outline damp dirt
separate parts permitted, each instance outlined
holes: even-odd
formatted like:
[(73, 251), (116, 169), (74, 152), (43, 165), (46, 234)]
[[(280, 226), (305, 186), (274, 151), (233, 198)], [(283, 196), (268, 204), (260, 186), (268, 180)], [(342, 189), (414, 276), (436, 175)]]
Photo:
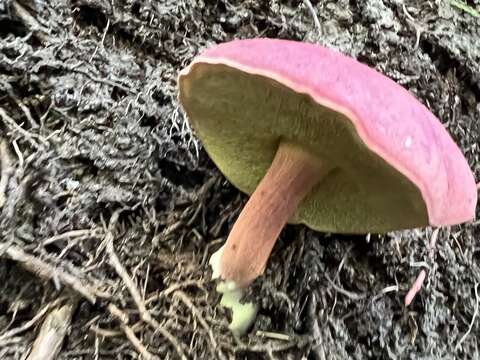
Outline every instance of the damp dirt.
[[(346, 236), (314, 232), (302, 226), (286, 226), (262, 276), (248, 294), (260, 303), (260, 311), (252, 330), (244, 337), (234, 337), (228, 330), (229, 313), (217, 305), (219, 300), (208, 264), (209, 256), (221, 246), (246, 200), (217, 170), (192, 132), (176, 98), (176, 75), (201, 49), (228, 40), (261, 36), (306, 41), (337, 49), (377, 69), (414, 93), (443, 123), (463, 151), (478, 180), (480, 173), (480, 1), (350, 0), (329, 1), (145, 0), (0, 0), (0, 280), (0, 359), (50, 358), (67, 359), (480, 359), (480, 222), (437, 230), (429, 228), (380, 235)], [(421, 269), (428, 271), (424, 287), (408, 308), (404, 306), (404, 296)], [(432, 257), (427, 246), (433, 234), (439, 238)], [(42, 348), (49, 333), (50, 346)]]

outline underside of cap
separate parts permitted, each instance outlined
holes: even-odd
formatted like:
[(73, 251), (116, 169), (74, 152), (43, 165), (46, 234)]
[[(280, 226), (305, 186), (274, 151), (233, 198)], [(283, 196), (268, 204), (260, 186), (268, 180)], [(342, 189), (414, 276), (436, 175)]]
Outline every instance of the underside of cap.
[[(292, 221), (304, 223), (315, 230), (348, 233), (379, 232), (430, 225), (444, 225), (466, 221), (473, 218), (476, 200), (475, 182), (463, 156), (441, 124), (419, 103), (401, 87), (369, 68), (343, 56), (312, 45), (263, 39), (253, 41), (255, 49), (245, 50), (247, 41), (238, 41), (241, 45), (220, 46), (198, 58), (179, 77), (179, 97), (192, 125), (212, 159), (229, 180), (242, 191), (251, 194), (271, 163), (279, 143), (285, 141), (303, 146), (334, 169), (300, 205)], [(272, 55), (272, 47), (261, 56), (262, 43), (270, 46), (272, 41), (280, 48), (288, 48), (287, 54)], [(299, 53), (295, 56), (289, 47), (300, 46), (302, 50), (306, 45), (310, 55)], [(309, 64), (300, 63), (318, 57), (309, 75), (307, 69)], [(325, 62), (323, 67), (314, 67), (330, 56), (339, 57)], [(289, 61), (280, 68), (275, 58)]]
[(343, 115), (320, 105), (307, 96), (298, 94), (278, 83), (260, 76), (254, 76), (226, 66), (198, 64), (191, 71), (187, 84), (183, 85), (182, 102), (187, 110), (191, 123), (213, 161), (236, 187), (248, 194), (252, 193), (270, 165), (280, 142), (285, 141), (305, 147), (335, 169), (300, 204), (292, 222), (301, 222), (316, 230), (347, 233), (381, 232), (389, 230), (421, 226), (428, 223), (426, 209), (419, 190), (407, 179), (366, 147), (358, 136), (350, 121)]

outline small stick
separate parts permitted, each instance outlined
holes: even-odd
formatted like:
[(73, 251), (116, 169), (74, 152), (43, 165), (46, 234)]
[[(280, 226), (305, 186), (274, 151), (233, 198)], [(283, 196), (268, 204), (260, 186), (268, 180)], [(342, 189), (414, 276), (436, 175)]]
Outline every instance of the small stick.
[(422, 269), (405, 297), (405, 305), (408, 306), (410, 305), (414, 298), (421, 288), (426, 277), (426, 270)]
[(76, 301), (70, 301), (62, 306), (54, 309), (47, 315), (35, 340), (27, 360), (54, 360), (60, 351), (62, 344), (71, 324), (72, 316), (77, 306), (78, 302)]
[[(4, 254), (11, 259), (20, 263), (25, 269), (42, 278), (48, 280), (58, 279), (62, 283), (70, 287), (87, 299), (93, 304), (95, 303), (97, 297), (107, 297), (109, 296), (90, 284), (82, 284), (81, 280), (70, 274), (45, 262), (34, 256), (26, 253), (19, 247), (14, 245), (13, 245), (6, 245), (8, 246)], [(0, 252), (0, 257), (3, 255), (1, 250)]]
[(106, 247), (106, 251), (109, 256), (109, 262), (123, 281), (130, 293), (138, 309), (141, 318), (155, 330), (161, 333), (161, 335), (167, 339), (175, 349), (180, 358), (183, 360), (187, 359), (180, 345), (175, 337), (157, 321), (152, 317), (147, 309), (139, 291), (126, 270), (121, 263), (114, 250), (113, 245), (113, 241), (114, 237), (113, 233), (113, 229), (118, 220), (119, 215), (121, 211), (116, 211), (112, 216), (110, 220), (107, 233), (105, 239)]
[(42, 245), (45, 246), (54, 243), (54, 242), (67, 239), (72, 238), (88, 236), (93, 236), (98, 234), (99, 230), (100, 229), (84, 229), (68, 231), (64, 233), (53, 236), (42, 241)]
[(384, 288), (380, 291), (380, 294), (386, 294), (390, 292), (398, 292), (399, 288), (399, 286), (397, 285), (392, 285)]
[(20, 150), (19, 148), (16, 140), (13, 140), (12, 143), (14, 150), (18, 158), (19, 163), (19, 167), (22, 168), (23, 168), (24, 163), (24, 159), (23, 155)]
[(269, 353), (280, 352), (285, 351), (292, 348), (304, 346), (307, 341), (306, 339), (301, 338), (296, 340), (281, 342), (275, 344), (269, 343), (265, 345), (253, 345), (240, 343), (235, 349), (237, 351), (245, 351), (259, 353)]
[(128, 318), (127, 314), (126, 314), (113, 304), (109, 304), (108, 309), (112, 316), (113, 316), (119, 320), (121, 327), (125, 334), (125, 335), (134, 347), (141, 355), (144, 359), (149, 360), (160, 360), (156, 355), (151, 354), (137, 337), (131, 327), (128, 326)]
[(259, 331), (261, 330), (257, 331), (255, 335), (263, 338), (267, 338), (284, 341), (290, 341), (292, 340), (290, 336), (285, 334), (278, 333), (265, 331)]
[(22, 325), (21, 326), (8, 331), (0, 335), (0, 344), (6, 340), (15, 336), (29, 329), (33, 326), (52, 308), (56, 306), (60, 303), (61, 299), (58, 299), (48, 304), (37, 313), (33, 318)]
[(480, 18), (480, 12), (476, 10), (471, 6), (467, 5), (466, 3), (455, 0), (451, 0), (449, 1), (451, 5), (467, 13), (473, 17), (478, 18)]

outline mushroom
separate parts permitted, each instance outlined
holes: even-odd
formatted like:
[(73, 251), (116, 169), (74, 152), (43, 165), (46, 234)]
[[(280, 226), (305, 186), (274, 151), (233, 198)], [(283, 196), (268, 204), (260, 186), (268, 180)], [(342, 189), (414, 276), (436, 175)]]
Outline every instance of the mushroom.
[(218, 45), (199, 55), (179, 74), (179, 99), (193, 128), (213, 161), (233, 185), (251, 196), (233, 227), (220, 254), (219, 276), (230, 282), (233, 288), (244, 288), (262, 273), (279, 234), (286, 223), (302, 223), (317, 231), (341, 233), (376, 233), (427, 226), (443, 226), (465, 222), (474, 218), (477, 196), (476, 186), (472, 172), (460, 150), (437, 118), (405, 89), (373, 69), (335, 51), (316, 45), (293, 41), (269, 39), (235, 40)]

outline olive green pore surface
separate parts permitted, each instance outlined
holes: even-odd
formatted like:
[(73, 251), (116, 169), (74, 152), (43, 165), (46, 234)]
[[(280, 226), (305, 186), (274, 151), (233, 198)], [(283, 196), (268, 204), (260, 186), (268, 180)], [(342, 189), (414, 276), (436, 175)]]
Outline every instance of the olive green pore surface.
[(318, 104), (308, 95), (299, 93), (271, 79), (262, 76), (249, 74), (228, 66), (203, 63), (195, 63), (189, 73), (180, 77), (180, 100), (196, 133), (210, 157), (230, 182), (245, 193), (251, 194), (270, 166), (280, 141), (286, 141), (303, 146), (334, 168), (303, 200), (290, 223), (303, 223), (314, 230), (343, 233), (357, 233), (380, 232), (429, 225), (426, 207), (419, 190), (410, 180), (386, 163), (384, 159), (372, 152), (360, 138), (350, 120), (344, 115)]

